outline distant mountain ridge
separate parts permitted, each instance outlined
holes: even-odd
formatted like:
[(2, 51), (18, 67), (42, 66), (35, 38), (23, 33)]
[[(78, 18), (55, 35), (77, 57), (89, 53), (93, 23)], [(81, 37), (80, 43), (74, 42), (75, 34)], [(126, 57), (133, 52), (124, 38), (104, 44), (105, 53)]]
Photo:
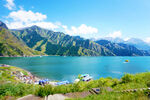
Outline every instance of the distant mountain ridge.
[[(68, 56), (148, 56), (150, 55), (150, 51), (140, 50), (133, 46), (122, 43), (113, 43), (109, 41), (103, 40), (96, 41), (92, 41), (88, 39), (81, 38), (80, 36), (71, 36), (67, 35), (62, 32), (56, 32), (38, 27), (39, 26), (34, 25), (34, 26), (18, 29), (9, 30), (6, 28), (5, 30), (9, 31), (7, 32), (3, 32), (3, 33), (4, 34), (8, 33), (12, 35), (9, 36), (13, 36), (17, 43), (21, 43), (21, 45), (26, 46), (24, 47), (29, 49), (24, 51), (28, 51), (32, 50), (32, 53), (30, 54), (34, 55), (33, 51), (34, 52), (37, 51), (41, 52), (41, 54), (53, 55)], [(2, 28), (7, 27), (7, 26), (3, 24), (1, 27)], [(19, 55), (23, 55), (26, 53), (23, 53)], [(4, 37), (1, 39), (5, 40)], [(14, 49), (13, 49), (14, 51), (16, 50)], [(0, 35), (1, 36), (2, 34), (0, 34)]]
[(105, 47), (114, 53), (115, 55), (120, 56), (128, 56), (126, 55), (131, 56), (150, 56), (150, 53), (147, 51), (140, 50), (135, 47), (131, 45), (129, 45), (122, 43), (113, 43), (107, 40), (97, 40), (99, 41), (94, 41), (97, 43), (104, 46)]
[(106, 40), (110, 41), (114, 43), (122, 43), (135, 46), (137, 48), (140, 50), (150, 50), (150, 44), (147, 43), (140, 39), (136, 38), (131, 38), (127, 40), (126, 41), (120, 38), (116, 38), (106, 37), (107, 38), (98, 39), (101, 40)]
[(147, 43), (140, 39), (135, 38), (131, 38), (126, 41), (124, 43), (128, 44), (133, 45), (139, 49), (142, 50), (150, 50), (150, 44)]

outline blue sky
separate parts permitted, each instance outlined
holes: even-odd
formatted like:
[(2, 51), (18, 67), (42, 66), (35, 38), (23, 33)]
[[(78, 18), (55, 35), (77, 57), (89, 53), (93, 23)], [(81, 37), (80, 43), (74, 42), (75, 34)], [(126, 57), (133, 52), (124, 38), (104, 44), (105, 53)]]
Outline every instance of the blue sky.
[(148, 42), (150, 42), (150, 0), (1, 0), (0, 3), (0, 20), (4, 21), (8, 26), (10, 28), (20, 28), (30, 26), (34, 24), (35, 24), (44, 28), (47, 28), (56, 31), (62, 31), (68, 34), (73, 35), (79, 35), (86, 38), (94, 38), (111, 37), (115, 38), (117, 37), (125, 39), (133, 37), (136, 38), (140, 38), (147, 41)]

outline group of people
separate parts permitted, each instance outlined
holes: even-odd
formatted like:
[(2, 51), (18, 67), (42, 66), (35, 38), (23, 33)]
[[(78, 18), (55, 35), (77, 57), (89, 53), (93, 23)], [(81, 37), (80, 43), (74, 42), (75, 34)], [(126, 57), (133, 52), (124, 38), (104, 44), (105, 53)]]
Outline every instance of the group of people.
[[(38, 84), (43, 86), (47, 84), (50, 84), (56, 86), (61, 85), (65, 85), (70, 83), (70, 82), (66, 80), (67, 81), (55, 82), (51, 82), (47, 79), (44, 79), (42, 80), (36, 77), (29, 72), (28, 71), (28, 75), (24, 75), (21, 71), (16, 71), (11, 74), (15, 75), (18, 80), (20, 80), (24, 83), (31, 84)], [(89, 81), (93, 78), (88, 75), (90, 74), (82, 74), (84, 75), (80, 75), (79, 79), (77, 80), (79, 81), (75, 80), (76, 83), (76, 81), (79, 82), (80, 80), (85, 81)]]
[(16, 76), (16, 81), (17, 79), (22, 81), (23, 83), (32, 84), (37, 84), (39, 80), (38, 78), (30, 74), (31, 75), (25, 75), (21, 72), (20, 71), (16, 71), (11, 73)]
[(49, 80), (47, 79), (43, 80), (39, 80), (39, 85), (42, 85), (49, 84)]

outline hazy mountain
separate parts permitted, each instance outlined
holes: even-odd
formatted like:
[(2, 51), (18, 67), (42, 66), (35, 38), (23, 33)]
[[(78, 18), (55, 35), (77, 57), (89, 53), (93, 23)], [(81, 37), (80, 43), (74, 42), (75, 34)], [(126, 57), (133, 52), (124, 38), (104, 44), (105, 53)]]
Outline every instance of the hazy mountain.
[(39, 54), (39, 52), (37, 51), (32, 50), (28, 47), (21, 41), (14, 36), (8, 29), (6, 25), (2, 22), (0, 20), (0, 56), (21, 56), (26, 55), (30, 56), (35, 54)]
[(106, 40), (110, 41), (114, 43), (122, 43), (135, 46), (137, 48), (141, 50), (150, 50), (150, 44), (147, 43), (140, 39), (136, 38), (131, 38), (127, 40), (126, 41), (120, 38), (116, 38), (106, 37), (107, 38), (98, 39), (101, 40)]
[(124, 43), (124, 40), (120, 38), (114, 38), (110, 37), (106, 37), (101, 39), (102, 40), (107, 40), (114, 43)]
[(132, 39), (128, 39), (127, 41), (123, 42), (127, 44), (133, 45), (139, 49), (142, 50), (150, 50), (150, 44), (147, 43), (140, 39), (134, 38), (130, 38)]
[(95, 42), (97, 43), (104, 46), (105, 47), (115, 54), (115, 55), (120, 56), (143, 56), (150, 55), (150, 53), (145, 51), (142, 51), (131, 45), (129, 45), (121, 43), (113, 43), (107, 40), (99, 40)]

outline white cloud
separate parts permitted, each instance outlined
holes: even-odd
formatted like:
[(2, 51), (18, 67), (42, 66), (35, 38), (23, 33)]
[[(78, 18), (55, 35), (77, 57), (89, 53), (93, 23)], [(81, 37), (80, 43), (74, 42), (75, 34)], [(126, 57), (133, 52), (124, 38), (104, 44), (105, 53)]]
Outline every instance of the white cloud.
[(144, 41), (150, 44), (150, 37), (147, 37)]
[(23, 23), (18, 21), (19, 22), (15, 21), (11, 22), (7, 21), (6, 23), (8, 27), (8, 28), (12, 29), (16, 29), (26, 27)]
[(121, 38), (122, 36), (122, 35), (121, 31), (114, 31), (114, 32), (107, 35), (107, 37), (117, 38)]
[(48, 29), (54, 30), (60, 27), (56, 24), (51, 22), (35, 22), (37, 23), (33, 23), (28, 26), (31, 26), (36, 25), (43, 28)]
[(8, 22), (6, 23), (10, 29), (18, 29), (26, 27), (30, 27), (31, 26), (36, 25), (43, 28), (47, 29), (54, 30), (60, 27), (51, 22), (43, 22), (45, 21), (41, 22), (37, 22), (29, 23), (24, 23), (16, 21), (17, 22), (9, 22), (11, 23)]
[(62, 27), (65, 31), (68, 27), (66, 25), (62, 25)]
[(67, 25), (63, 25), (62, 23), (58, 22), (52, 23), (54, 22), (49, 22), (45, 21), (47, 18), (48, 17), (44, 14), (38, 12), (34, 12), (30, 10), (28, 11), (24, 10), (22, 6), (20, 6), (20, 10), (16, 11), (14, 11), (10, 12), (8, 16), (6, 18), (6, 23), (8, 27), (8, 28), (13, 29), (28, 27), (35, 25), (39, 26), (43, 28), (49, 29), (55, 31), (61, 31), (70, 35), (75, 35), (73, 36), (77, 35), (85, 37), (92, 36), (96, 33), (98, 33), (98, 29), (91, 26), (88, 26), (84, 24), (82, 24), (78, 27), (73, 26), (70, 28), (69, 29)]
[(47, 17), (47, 16), (41, 13), (37, 12), (32, 12), (31, 10), (27, 11), (23, 10), (23, 8), (17, 11), (10, 12), (10, 13), (7, 17), (8, 20), (11, 20), (6, 22), (8, 23), (6, 23), (10, 29), (14, 29), (19, 28), (28, 27), (34, 25), (36, 25), (47, 29), (51, 29), (53, 30), (57, 28), (59, 28), (59, 24), (58, 22), (56, 23), (48, 22), (44, 21)]
[(22, 9), (19, 9), (21, 10), (11, 12), (8, 16), (8, 18), (14, 19), (12, 20), (14, 21), (18, 21), (28, 23), (36, 21), (41, 21), (47, 18), (47, 16), (42, 14), (38, 12), (35, 13), (30, 10), (28, 11), (26, 11)]
[(127, 41), (131, 38), (128, 37), (123, 39), (125, 40), (123, 41)]
[(90, 26), (84, 25), (86, 24), (82, 24), (78, 27), (72, 26), (71, 29), (70, 28), (69, 30), (67, 26), (63, 26), (64, 29), (67, 34), (74, 35), (84, 35), (89, 34), (98, 33), (98, 29)]
[(15, 0), (6, 0), (7, 3), (3, 6), (7, 7), (9, 10), (12, 10), (16, 7), (14, 1)]

